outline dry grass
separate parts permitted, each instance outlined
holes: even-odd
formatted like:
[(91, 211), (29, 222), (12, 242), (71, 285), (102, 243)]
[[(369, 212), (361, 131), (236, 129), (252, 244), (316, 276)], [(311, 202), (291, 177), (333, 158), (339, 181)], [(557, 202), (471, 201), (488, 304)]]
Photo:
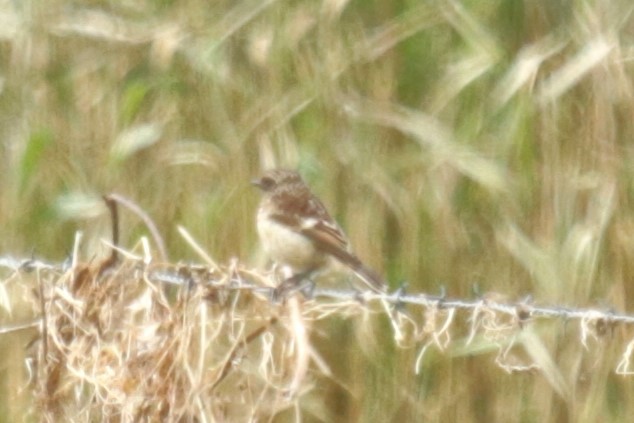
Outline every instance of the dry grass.
[[(53, 265), (31, 260), (19, 263), (3, 257), (2, 267), (15, 269), (1, 284), (33, 288), (27, 302), (38, 317), (33, 323), (1, 330), (4, 334), (39, 328), (26, 353), (25, 362), (29, 371), (27, 409), (25, 414), (46, 421), (270, 421), (286, 416), (295, 420), (313, 417), (323, 421), (335, 418), (324, 407), (322, 385), (327, 381), (346, 384), (340, 375), (316, 348), (320, 342), (334, 349), (328, 334), (321, 333), (323, 322), (336, 319), (358, 323), (356, 343), (368, 360), (374, 360), (388, 344), (377, 344), (376, 314), (384, 314), (389, 322), (390, 344), (397, 346), (396, 356), (416, 356), (414, 362), (400, 368), (411, 378), (421, 374), (431, 351), (456, 358), (490, 352), (498, 369), (512, 375), (540, 374), (576, 419), (576, 389), (562, 373), (567, 366), (555, 362), (544, 328), (545, 320), (580, 322), (568, 331), (566, 346), (572, 354), (586, 351), (604, 378), (612, 366), (622, 376), (632, 375), (633, 317), (594, 310), (582, 310), (535, 306), (527, 302), (513, 304), (498, 295), (468, 301), (421, 295), (367, 293), (364, 298), (351, 291), (317, 289), (315, 299), (291, 293), (280, 303), (271, 302), (271, 288), (279, 283), (274, 276), (242, 267), (236, 262), (228, 266), (200, 266), (163, 263), (155, 259), (145, 239), (134, 252), (114, 248), (109, 259), (89, 264), (77, 262), (81, 237), (77, 237), (71, 265)], [(398, 393), (402, 399), (411, 398), (411, 393), (404, 390)], [(616, 367), (618, 349), (623, 353)], [(186, 235), (195, 250), (200, 248)]]
[[(575, 413), (576, 389), (563, 374), (566, 366), (556, 363), (544, 330), (546, 318), (562, 324), (564, 318), (570, 319), (566, 347), (580, 358), (587, 354), (595, 362), (589, 366), (605, 377), (610, 366), (623, 376), (632, 375), (633, 318), (594, 310), (579, 310), (534, 306), (526, 302), (513, 304), (498, 295), (469, 301), (395, 293), (387, 296), (367, 293), (364, 300), (357, 292), (317, 289), (315, 298), (308, 299), (299, 294), (291, 294), (280, 303), (271, 303), (271, 290), (278, 282), (272, 276), (234, 264), (227, 266), (199, 266), (156, 262), (145, 239), (139, 245), (138, 252), (115, 249), (109, 259), (88, 264), (77, 262), (81, 237), (77, 237), (72, 264), (51, 266), (34, 260), (19, 264), (3, 258), (2, 267), (16, 268), (1, 285), (32, 286), (27, 302), (38, 317), (34, 322), (1, 333), (19, 332), (34, 326), (39, 331), (29, 344), (25, 360), (29, 376), (22, 414), (47, 421), (270, 421), (281, 418), (331, 420), (335, 417), (324, 407), (322, 387), (326, 382), (344, 384), (346, 390), (355, 391), (333, 367), (338, 364), (320, 355), (318, 344), (337, 349), (327, 333), (323, 333), (323, 323), (336, 319), (358, 323), (356, 342), (368, 360), (374, 360), (387, 345), (378, 345), (376, 315), (385, 315), (392, 338), (382, 340), (398, 347), (394, 355), (406, 358), (399, 369), (410, 377), (421, 374), (431, 351), (453, 358), (490, 353), (498, 370), (513, 375), (541, 375), (558, 398)], [(401, 390), (400, 396), (407, 399), (412, 394)], [(619, 348), (623, 354), (616, 368)]]
[[(35, 363), (37, 404), (46, 420), (109, 421), (244, 421), (272, 416), (293, 404), (284, 397), (294, 373), (295, 352), (290, 349), (297, 341), (284, 323), (278, 325), (272, 308), (263, 306), (263, 300), (247, 293), (222, 297), (220, 289), (180, 289), (170, 301), (162, 287), (145, 279), (144, 271), (130, 261), (108, 276), (96, 277), (95, 268), (80, 266), (72, 268), (47, 287), (46, 318), (47, 337), (39, 340), (39, 355)], [(222, 285), (219, 273), (207, 275)]]
[[(237, 266), (210, 268), (180, 265), (145, 264), (126, 252), (127, 259), (115, 266), (110, 263), (74, 264), (64, 271), (54, 268), (40, 269), (36, 272), (14, 274), (22, 284), (36, 283), (40, 288), (31, 301), (34, 309), (41, 305), (40, 333), (31, 344), (27, 361), (31, 377), (29, 390), (35, 398), (29, 414), (48, 421), (267, 421), (284, 414), (300, 415), (306, 412), (299, 401), (315, 395), (315, 379), (333, 377), (328, 364), (314, 349), (309, 339), (314, 322), (336, 315), (347, 318), (362, 315), (368, 316), (372, 308), (357, 301), (343, 301), (327, 304), (306, 300), (296, 295), (279, 304), (272, 304), (266, 292), (257, 293), (252, 284), (253, 279), (272, 284), (268, 277)], [(159, 275), (189, 282), (176, 288), (156, 282)]]
[[(298, 168), (336, 216), (358, 254), (396, 286), (405, 279), (413, 292), (446, 293), (456, 299), (501, 293), (514, 300), (531, 294), (536, 303), (632, 311), (634, 302), (632, 254), (634, 250), (633, 189), (634, 90), (632, 5), (630, 0), (557, 2), (513, 1), (368, 2), (359, 0), (227, 1), (0, 1), (0, 256), (42, 257), (59, 263), (72, 252), (75, 232), (85, 233), (76, 262), (92, 266), (110, 250), (101, 240), (110, 236), (101, 194), (116, 191), (137, 202), (152, 217), (165, 241), (165, 263), (201, 261), (179, 234), (179, 225), (188, 228), (220, 269), (236, 262), (263, 269), (252, 220), (257, 197), (247, 182), (265, 167), (279, 165)], [(306, 420), (385, 421), (622, 421), (632, 414), (630, 380), (613, 373), (629, 337), (626, 330), (614, 345), (601, 337), (580, 348), (579, 333), (557, 323), (535, 325), (522, 342), (531, 346), (527, 363), (538, 361), (547, 372), (511, 374), (500, 371), (489, 343), (473, 342), (455, 359), (430, 349), (418, 362), (420, 348), (398, 349), (389, 319), (344, 319), (337, 314), (317, 321), (309, 332), (312, 346), (329, 367), (330, 377), (316, 378), (311, 393), (276, 419), (293, 419), (296, 411)], [(24, 367), (25, 348), (34, 335), (27, 330), (0, 336), (0, 420), (18, 421), (34, 404)], [(2, 327), (31, 320), (41, 309), (30, 294), (38, 283), (3, 273), (0, 297)], [(163, 293), (126, 274), (156, 301), (154, 313), (176, 326), (189, 327), (166, 310), (182, 306), (182, 318), (201, 323), (180, 301), (195, 302), (198, 291)], [(128, 249), (149, 231), (132, 213), (122, 214), (120, 245)], [(204, 364), (213, 373), (236, 342), (270, 320), (264, 309), (259, 321), (225, 342), (220, 354)], [(197, 380), (200, 361), (171, 369), (177, 384)], [(189, 336), (180, 333), (166, 348), (177, 358)], [(132, 291), (115, 291), (111, 306), (120, 308)], [(285, 315), (271, 330), (292, 338)], [(449, 349), (469, 334), (469, 324), (453, 333)], [(111, 321), (99, 312), (82, 327)], [(48, 277), (69, 284), (77, 277), (65, 273)], [(80, 317), (82, 301), (65, 305)], [(292, 371), (276, 379), (281, 385), (292, 382)], [(102, 336), (129, 336), (121, 328)], [(52, 296), (57, 292), (47, 278), (43, 284)], [(83, 398), (103, 394), (90, 387)], [(263, 335), (248, 348), (261, 348)], [(155, 356), (162, 364), (178, 360)], [(67, 343), (63, 329), (57, 339)]]

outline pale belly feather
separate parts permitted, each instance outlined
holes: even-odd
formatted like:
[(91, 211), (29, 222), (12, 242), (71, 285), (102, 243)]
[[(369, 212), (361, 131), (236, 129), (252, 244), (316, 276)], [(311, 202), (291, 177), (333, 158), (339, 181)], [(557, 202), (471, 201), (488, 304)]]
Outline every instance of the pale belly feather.
[(326, 258), (323, 254), (316, 251), (311, 241), (304, 236), (293, 231), (280, 224), (265, 218), (264, 216), (258, 216), (258, 222), (257, 226), (258, 232), (265, 250), (272, 260), (281, 265), (285, 265), (290, 267), (297, 273), (312, 269), (323, 264)]

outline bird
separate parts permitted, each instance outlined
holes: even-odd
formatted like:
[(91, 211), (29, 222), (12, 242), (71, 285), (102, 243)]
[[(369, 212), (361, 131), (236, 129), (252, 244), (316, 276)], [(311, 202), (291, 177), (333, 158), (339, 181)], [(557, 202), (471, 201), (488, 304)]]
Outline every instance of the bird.
[(348, 240), (341, 228), (330, 215), (322, 202), (310, 189), (297, 171), (286, 169), (273, 169), (265, 171), (259, 178), (250, 181), (262, 191), (262, 197), (257, 213), (257, 229), (261, 244), (271, 260), (289, 270), (290, 275), (278, 288), (296, 285), (304, 279), (312, 280), (312, 276), (326, 270), (330, 265), (333, 259), (352, 270), (373, 292), (382, 293), (386, 291), (386, 284), (381, 276), (362, 262), (352, 251)]

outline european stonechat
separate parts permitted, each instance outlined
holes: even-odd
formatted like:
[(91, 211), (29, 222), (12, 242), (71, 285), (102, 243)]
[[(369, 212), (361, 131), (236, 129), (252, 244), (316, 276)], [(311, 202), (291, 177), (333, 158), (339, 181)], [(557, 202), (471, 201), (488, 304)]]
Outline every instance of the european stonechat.
[(342, 230), (332, 218), (323, 204), (314, 194), (296, 171), (274, 168), (251, 182), (262, 190), (263, 196), (257, 214), (257, 229), (264, 249), (271, 259), (279, 265), (290, 269), (291, 275), (288, 280), (292, 280), (296, 283), (325, 269), (333, 258), (349, 268), (372, 289), (378, 292), (385, 292), (386, 284), (378, 274), (363, 264), (359, 258), (351, 251), (348, 240)]

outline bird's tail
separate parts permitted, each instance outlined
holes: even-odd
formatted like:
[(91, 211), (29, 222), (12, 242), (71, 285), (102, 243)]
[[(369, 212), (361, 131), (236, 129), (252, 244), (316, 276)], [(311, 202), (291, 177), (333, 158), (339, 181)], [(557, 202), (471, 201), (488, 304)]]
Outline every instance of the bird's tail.
[(331, 255), (343, 264), (347, 266), (374, 291), (379, 293), (383, 293), (387, 291), (387, 285), (381, 276), (373, 270), (363, 264), (363, 262), (353, 253), (344, 248), (339, 244), (331, 242), (330, 238), (324, 239), (321, 232), (316, 234), (315, 231), (304, 231), (303, 233), (308, 236), (321, 250)]

